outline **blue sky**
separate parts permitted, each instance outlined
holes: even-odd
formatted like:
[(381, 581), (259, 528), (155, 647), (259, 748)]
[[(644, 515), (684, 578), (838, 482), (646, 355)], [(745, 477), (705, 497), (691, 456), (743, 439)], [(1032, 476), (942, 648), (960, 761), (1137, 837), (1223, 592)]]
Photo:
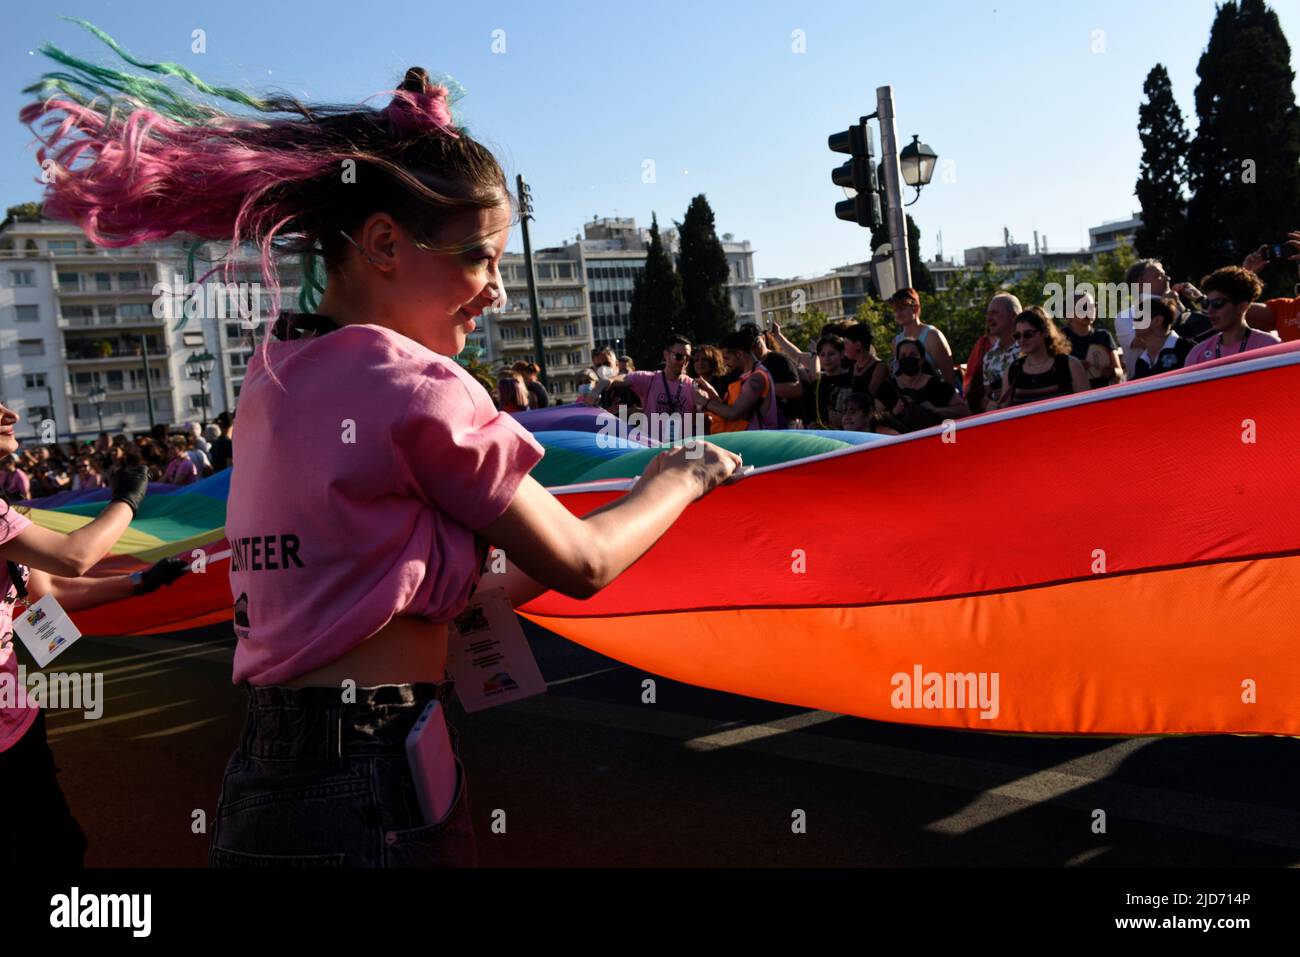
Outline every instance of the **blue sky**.
[[(44, 40), (108, 64), (114, 55), (60, 14), (89, 18), (141, 58), (176, 60), (212, 82), (257, 89), (278, 88), (323, 101), (355, 101), (396, 84), (410, 64), (453, 75), (469, 90), (462, 107), (474, 134), (496, 148), (510, 175), (524, 173), (536, 199), (535, 246), (570, 239), (593, 214), (680, 220), (692, 195), (707, 193), (722, 231), (753, 242), (759, 276), (810, 275), (866, 256), (868, 231), (833, 219), (832, 204), (843, 197), (828, 175), (843, 158), (826, 148), (826, 136), (874, 109), (876, 86), (894, 86), (901, 143), (917, 133), (948, 161), (951, 182), (934, 182), (911, 210), (923, 232), (922, 252), (932, 259), (940, 229), (946, 257), (972, 246), (1000, 242), (1004, 224), (1023, 243), (1038, 229), (1055, 251), (1087, 245), (1087, 226), (1129, 215), (1141, 152), (1135, 125), (1144, 77), (1155, 61), (1165, 63), (1191, 128), (1196, 65), (1214, 17), (1214, 0), (1050, 0), (928, 0), (924, 3), (761, 0), (443, 4), (428, 1), (236, 0), (201, 7), (150, 0), (67, 0), (9, 7), (0, 44), (0, 114), (14, 118), (23, 101), (18, 91), (49, 65), (30, 53)], [(38, 198), (30, 133), (14, 119), (0, 126), (0, 205)], [(1300, 41), (1300, 0), (1274, 0), (1292, 46)], [(206, 31), (206, 53), (190, 51), (195, 28)], [(642, 182), (645, 160), (655, 163), (655, 183)], [(505, 52), (493, 53), (494, 31), (504, 31)], [(796, 30), (802, 31), (806, 52), (794, 52)]]

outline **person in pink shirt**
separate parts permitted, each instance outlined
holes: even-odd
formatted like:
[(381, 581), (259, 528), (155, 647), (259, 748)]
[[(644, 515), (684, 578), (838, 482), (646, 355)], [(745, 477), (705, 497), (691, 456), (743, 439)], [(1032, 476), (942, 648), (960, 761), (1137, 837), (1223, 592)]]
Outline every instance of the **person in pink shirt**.
[[(671, 441), (675, 438), (683, 438), (685, 433), (694, 429), (693, 424), (683, 424), (681, 417), (697, 412), (696, 384), (688, 374), (691, 363), (691, 343), (686, 337), (674, 334), (664, 342), (662, 370), (656, 371), (631, 371), (615, 378), (610, 385), (624, 384), (636, 395), (645, 414), (658, 414), (649, 420), (649, 435), (657, 441)], [(661, 418), (667, 416), (678, 417), (673, 419)]]
[(89, 456), (82, 456), (76, 460), (72, 485), (72, 489), (77, 491), (81, 490), (94, 489), (105, 487), (105, 481)]
[(1196, 344), (1184, 361), (1184, 368), (1232, 355), (1277, 344), (1281, 341), (1275, 334), (1250, 328), (1245, 319), (1252, 304), (1262, 292), (1263, 285), (1255, 274), (1241, 267), (1229, 266), (1218, 270), (1203, 279), (1204, 307), (1216, 334)]
[[(454, 359), (481, 314), (504, 294), (499, 268), (513, 216), (510, 184), (493, 154), (453, 122), (448, 89), (413, 67), (387, 103), (336, 109), (273, 99), (256, 119), (208, 112), (206, 121), (151, 126), (151, 136), (132, 138), (130, 160), (94, 176), (66, 169), (47, 188), (46, 208), (143, 241), (182, 232), (242, 240), (262, 247), (265, 286), (276, 288), (269, 249), (282, 238), (319, 251), (327, 276), (317, 311), (265, 325), (243, 380), (225, 529), (231, 547), (230, 582), (237, 640), (233, 679), (248, 686), (250, 712), (242, 738), (225, 771), (210, 832), (210, 864), (217, 866), (313, 865), (402, 866), (474, 863), (475, 848), (463, 768), (454, 761), (451, 807), (437, 820), (424, 819), (404, 750), (405, 737), (429, 702), (446, 699), (447, 625), (465, 610), (482, 577), (489, 544), (503, 550), (510, 569), (483, 582), (520, 604), (549, 589), (584, 598), (605, 587), (651, 547), (688, 505), (733, 475), (740, 458), (711, 445), (668, 450), (652, 460), (632, 492), (579, 519), (528, 474), (544, 450)], [(50, 129), (43, 146), (57, 152), (64, 135), (40, 116), (100, 108), (58, 99), (34, 104), (22, 113), (35, 129)], [(75, 132), (99, 145), (134, 121), (130, 114), (104, 127), (87, 119)], [(149, 163), (147, 191), (132, 166)], [(338, 174), (351, 161), (356, 178)]]
[(186, 453), (186, 444), (184, 439), (178, 436), (169, 440), (167, 448), (168, 461), (161, 480), (165, 483), (179, 485), (186, 485), (198, 480), (198, 469)]
[(5, 458), (0, 467), (0, 495), (10, 501), (23, 501), (31, 498), (30, 489), (30, 480), (26, 472), (20, 468), (12, 455)]
[[(33, 524), (27, 516), (6, 503), (0, 504), (0, 702), (0, 768), (0, 799), (13, 826), (5, 832), (2, 855), (7, 861), (39, 861), (43, 867), (81, 867), (87, 839), (69, 809), (56, 777), (41, 708), (27, 700), (25, 684), (20, 681), (13, 621), (16, 603), (27, 605), (51, 594), (65, 611), (76, 611), (150, 591), (176, 580), (188, 568), (185, 559), (167, 559), (147, 570), (128, 575), (88, 578), (85, 573), (106, 555), (132, 521), (148, 487), (144, 468), (124, 468), (113, 476), (112, 499), (92, 522), (65, 535)], [(0, 404), (0, 455), (8, 459), (18, 447), (14, 427), (19, 415)]]

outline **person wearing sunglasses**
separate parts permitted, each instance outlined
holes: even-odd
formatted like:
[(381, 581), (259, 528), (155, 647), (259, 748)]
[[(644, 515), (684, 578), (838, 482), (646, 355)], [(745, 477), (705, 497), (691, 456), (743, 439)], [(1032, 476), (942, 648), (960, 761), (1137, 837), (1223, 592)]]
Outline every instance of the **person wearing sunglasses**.
[(657, 372), (633, 371), (615, 378), (610, 385), (625, 384), (630, 391), (636, 395), (645, 413), (674, 414), (693, 414), (696, 410), (696, 391), (694, 382), (689, 375), (692, 347), (688, 338), (675, 334), (665, 339), (663, 351), (663, 368)]
[(1088, 391), (1090, 386), (1084, 364), (1070, 354), (1070, 345), (1042, 307), (1032, 306), (1020, 313), (1016, 320), (1014, 335), (1020, 350), (1020, 356), (1007, 369), (1002, 386), (999, 407), (1015, 406), (1059, 396)]
[(1246, 320), (1247, 313), (1262, 291), (1263, 285), (1253, 272), (1238, 266), (1230, 266), (1219, 269), (1205, 278), (1202, 283), (1205, 294), (1204, 306), (1216, 334), (1197, 344), (1185, 361), (1184, 368), (1276, 344), (1281, 341), (1275, 334), (1250, 328)]

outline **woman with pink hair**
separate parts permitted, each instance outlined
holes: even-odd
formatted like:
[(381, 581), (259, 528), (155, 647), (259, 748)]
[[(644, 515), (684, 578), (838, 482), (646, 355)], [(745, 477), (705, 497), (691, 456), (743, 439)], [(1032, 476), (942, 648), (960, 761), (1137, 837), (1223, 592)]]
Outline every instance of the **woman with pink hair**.
[[(46, 212), (74, 219), (99, 243), (122, 245), (184, 233), (261, 247), (264, 277), (279, 310), (273, 250), (293, 250), (305, 264), (303, 312), (274, 321), (249, 363), (242, 388), (227, 520), (236, 634), (234, 680), (249, 687), (249, 713), (243, 737), (225, 772), (211, 838), (210, 863), (219, 866), (311, 865), (398, 866), (472, 863), (476, 856), (463, 769), (456, 757), (433, 785), (451, 793), (450, 808), (431, 821), (419, 802), (403, 742), (427, 704), (447, 699), (448, 624), (465, 610), (480, 581), (489, 543), (504, 550), (510, 570), (491, 579), (516, 605), (550, 589), (583, 598), (606, 586), (641, 556), (692, 502), (732, 476), (739, 457), (711, 446), (689, 460), (681, 447), (654, 458), (635, 489), (609, 506), (578, 519), (529, 475), (543, 449), (455, 360), (482, 312), (503, 296), (499, 266), (514, 215), (507, 179), (494, 156), (453, 119), (454, 90), (412, 67), (384, 108), (308, 106), (290, 98), (261, 99), (209, 86), (178, 65), (130, 61), (154, 73), (179, 76), (201, 91), (237, 102), (260, 115), (237, 115), (186, 99), (152, 76), (116, 79), (123, 95), (93, 99), (65, 94), (66, 79), (50, 80), (45, 98), (24, 112), (30, 122), (54, 118), (40, 158), (56, 161)], [(96, 66), (77, 74), (84, 88), (106, 75)]]

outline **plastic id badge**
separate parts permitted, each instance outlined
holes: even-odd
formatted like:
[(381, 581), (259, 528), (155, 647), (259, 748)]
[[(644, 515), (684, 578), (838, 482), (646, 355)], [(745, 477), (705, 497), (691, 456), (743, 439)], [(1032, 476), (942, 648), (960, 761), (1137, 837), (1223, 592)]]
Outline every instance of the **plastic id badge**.
[(35, 660), (39, 668), (45, 668), (51, 661), (70, 647), (82, 635), (53, 595), (47, 595), (29, 606), (25, 612), (15, 615), (13, 621), (14, 631)]
[(545, 692), (547, 687), (504, 589), (498, 588), (476, 593), (475, 598), (462, 614), (455, 619), (449, 633), (447, 668), (455, 682), (456, 692), (465, 710), (471, 713)]
[(425, 824), (432, 825), (442, 821), (451, 810), (456, 792), (458, 772), (443, 711), (439, 701), (432, 701), (426, 707), (406, 738), (405, 749)]

